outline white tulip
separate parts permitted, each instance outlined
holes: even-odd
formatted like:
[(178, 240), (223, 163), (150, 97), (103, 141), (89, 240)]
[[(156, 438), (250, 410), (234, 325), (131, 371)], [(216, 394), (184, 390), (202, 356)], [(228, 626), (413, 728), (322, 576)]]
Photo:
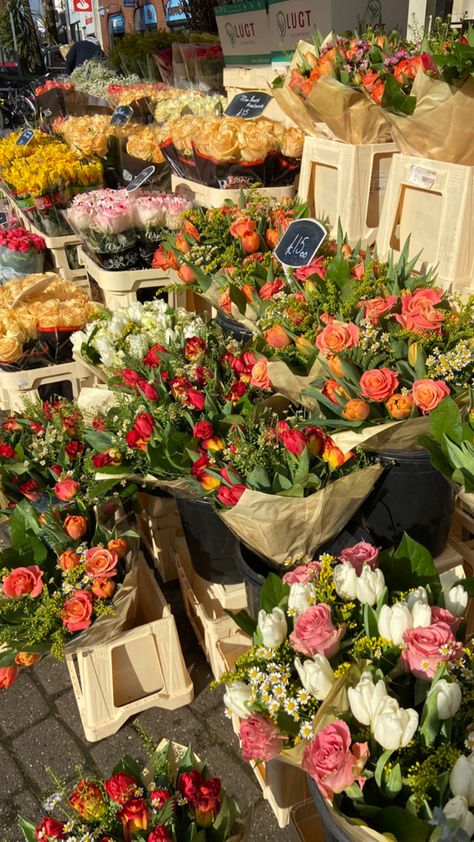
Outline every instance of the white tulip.
[(438, 716), (440, 720), (446, 720), (452, 718), (457, 712), (461, 704), (462, 698), (461, 688), (457, 682), (449, 682), (445, 679), (440, 679), (430, 691), (428, 695), (436, 694)]
[(468, 594), (461, 584), (458, 584), (451, 588), (448, 593), (445, 594), (445, 608), (457, 617), (462, 617), (466, 610), (469, 598)]
[(348, 689), (348, 696), (350, 708), (352, 713), (359, 722), (364, 725), (372, 725), (376, 711), (382, 700), (388, 697), (384, 681), (380, 680), (374, 685), (372, 674), (365, 671), (356, 687)]
[(372, 570), (369, 565), (364, 564), (361, 575), (356, 579), (356, 597), (362, 603), (371, 605), (375, 605), (382, 594), (385, 586), (385, 580), (381, 569)]
[(413, 625), (411, 612), (406, 602), (400, 602), (393, 605), (394, 606), (383, 605), (380, 611), (378, 619), (378, 628), (380, 636), (398, 646), (402, 644), (403, 640), (403, 633)]
[(444, 806), (443, 811), (447, 818), (456, 820), (459, 824), (459, 827), (463, 829), (470, 838), (474, 835), (474, 815), (470, 812), (466, 798), (462, 796), (455, 796), (448, 801)]
[(308, 659), (303, 662), (297, 657), (294, 662), (297, 671), (304, 689), (308, 691), (314, 698), (321, 701), (325, 700), (331, 689), (335, 681), (334, 673), (328, 660), (325, 656), (319, 655), (315, 655), (312, 659)]
[(427, 592), (424, 587), (420, 586), (415, 590), (409, 593), (407, 597), (407, 601), (408, 607), (412, 610), (414, 604), (417, 603), (428, 604), (429, 602)]
[(467, 757), (463, 756), (458, 758), (451, 772), (450, 779), (450, 787), (454, 796), (463, 796), (467, 800), (469, 807), (474, 806), (474, 752)]
[(259, 611), (258, 620), (258, 627), (261, 633), (264, 647), (275, 648), (280, 646), (287, 636), (287, 624), (285, 614), (281, 608), (275, 607), (269, 615), (263, 609)]
[(290, 586), (290, 591), (288, 603), (288, 608), (297, 614), (301, 613), (314, 604), (316, 594), (314, 585), (310, 583), (296, 583)]
[(336, 591), (339, 597), (346, 600), (352, 600), (356, 598), (357, 588), (357, 576), (355, 568), (348, 562), (344, 562), (344, 563), (336, 565), (333, 570), (333, 579)]
[(431, 624), (431, 608), (428, 604), (417, 601), (411, 606), (412, 624), (413, 628), (423, 627), (425, 628)]
[(236, 681), (226, 687), (226, 692), (223, 698), (226, 708), (241, 719), (246, 719), (250, 717), (251, 713), (246, 705), (246, 703), (250, 700), (252, 693), (250, 686), (241, 681)]
[(386, 750), (394, 750), (406, 747), (413, 737), (418, 727), (419, 718), (417, 712), (413, 709), (404, 709), (399, 707), (398, 702), (393, 698), (387, 697), (382, 700), (374, 714), (373, 725), (373, 734), (377, 742)]

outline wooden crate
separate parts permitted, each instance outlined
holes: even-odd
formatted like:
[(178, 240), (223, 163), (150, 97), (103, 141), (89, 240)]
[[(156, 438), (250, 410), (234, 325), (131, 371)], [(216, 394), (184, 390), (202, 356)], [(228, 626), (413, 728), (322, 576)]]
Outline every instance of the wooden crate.
[(37, 400), (39, 396), (38, 388), (43, 385), (67, 382), (71, 383), (73, 401), (77, 399), (82, 386), (92, 386), (92, 375), (78, 362), (74, 361), (60, 364), (54, 364), (40, 368), (35, 368), (9, 372), (0, 369), (0, 408), (7, 411), (15, 410), (22, 411), (25, 400)]
[[(241, 189), (223, 189), (211, 187), (172, 174), (172, 191), (187, 198), (194, 203), (205, 208), (219, 208), (227, 199), (238, 203), (241, 193)], [(296, 193), (296, 186), (287, 186), (285, 187), (264, 187), (258, 188), (258, 193), (262, 196), (275, 199), (280, 201), (284, 198), (293, 198)]]
[(364, 248), (376, 239), (391, 162), (398, 149), (395, 143), (355, 145), (313, 137), (305, 137), (298, 192), (302, 200), (309, 203), (311, 215), (319, 219), (328, 221), (335, 236), (339, 221), (350, 243), (355, 246), (360, 240)]
[(66, 654), (66, 660), (86, 739), (93, 742), (116, 733), (129, 717), (153, 707), (174, 710), (190, 703), (194, 694), (193, 685), (185, 665), (173, 615), (146, 562), (141, 556), (136, 563), (139, 570), (139, 585), (136, 596), (137, 603), (134, 626), (118, 634), (111, 640), (101, 645), (78, 648), (75, 652)]
[(226, 614), (220, 602), (212, 593), (209, 582), (203, 579), (194, 571), (185, 538), (181, 537), (172, 540), (171, 549), (178, 575), (184, 606), (189, 620), (208, 661), (215, 678), (219, 679), (226, 670), (221, 656), (217, 648), (218, 642), (229, 637), (238, 631), (233, 619)]
[(439, 282), (447, 288), (462, 291), (473, 287), (474, 279), (474, 167), (447, 163), (400, 154), (393, 158), (387, 186), (377, 239), (378, 255), (384, 260), (392, 249), (396, 258), (410, 236), (409, 252), (411, 259), (421, 253), (415, 269), (420, 270), (430, 267), (436, 268)]

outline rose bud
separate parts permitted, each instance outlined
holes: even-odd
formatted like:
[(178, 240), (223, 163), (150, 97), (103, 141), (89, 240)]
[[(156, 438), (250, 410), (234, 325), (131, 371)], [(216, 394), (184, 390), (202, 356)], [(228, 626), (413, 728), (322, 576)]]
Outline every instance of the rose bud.
[(117, 538), (109, 540), (107, 546), (110, 552), (115, 552), (118, 558), (122, 558), (126, 556), (127, 552), (127, 544), (125, 538)]
[(80, 555), (72, 550), (68, 549), (61, 554), (58, 559), (58, 564), (61, 569), (65, 571), (73, 568), (77, 566), (80, 562)]
[(80, 515), (68, 515), (64, 522), (64, 527), (68, 535), (74, 540), (78, 540), (84, 536), (87, 530), (87, 522), (85, 517)]

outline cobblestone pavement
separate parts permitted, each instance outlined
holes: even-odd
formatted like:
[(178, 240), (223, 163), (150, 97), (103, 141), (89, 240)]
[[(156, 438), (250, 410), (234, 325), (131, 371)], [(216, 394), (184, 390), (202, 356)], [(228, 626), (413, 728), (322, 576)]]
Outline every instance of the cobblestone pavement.
[[(126, 753), (144, 761), (145, 757), (140, 741), (129, 720), (114, 736), (96, 743), (89, 743), (85, 740), (66, 665), (49, 657), (23, 672), (9, 690), (0, 692), (0, 841), (5, 842), (22, 838), (16, 823), (18, 813), (34, 821), (40, 817), (42, 800), (54, 790), (46, 769), (51, 766), (62, 778), (73, 779), (78, 763), (94, 773), (109, 774), (120, 756)], [(144, 712), (137, 717), (145, 729), (157, 742), (164, 736), (186, 744), (191, 743), (196, 753), (207, 759), (213, 773), (221, 778), (226, 789), (244, 807), (254, 800), (254, 813), (251, 842), (280, 842), (289, 838), (287, 831), (279, 829), (272, 811), (263, 798), (250, 766), (242, 761), (235, 736), (230, 723), (225, 717), (221, 689), (209, 690), (212, 675), (182, 608), (178, 584), (170, 583), (163, 588), (175, 614), (184, 656), (195, 687), (195, 698), (191, 705), (172, 712), (154, 708)]]

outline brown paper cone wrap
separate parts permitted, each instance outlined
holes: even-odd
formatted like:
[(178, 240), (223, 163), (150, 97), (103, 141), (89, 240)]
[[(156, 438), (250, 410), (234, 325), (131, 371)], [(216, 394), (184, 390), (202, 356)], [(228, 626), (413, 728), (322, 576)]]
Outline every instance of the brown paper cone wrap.
[(226, 525), (254, 551), (282, 565), (291, 556), (301, 553), (305, 555), (313, 553), (318, 547), (338, 534), (365, 500), (383, 470), (381, 466), (375, 465), (351, 473), (332, 482), (322, 490), (304, 498), (281, 497), (247, 489), (235, 507), (227, 511), (219, 513)]
[(268, 374), (275, 390), (286, 397), (295, 404), (300, 404), (308, 409), (315, 410), (318, 405), (316, 400), (310, 397), (305, 397), (302, 393), (313, 381), (324, 373), (324, 369), (319, 360), (315, 361), (308, 375), (304, 376), (298, 375), (293, 373), (285, 362), (278, 360), (270, 360), (268, 364)]
[(363, 93), (343, 84), (337, 80), (329, 77), (317, 80), (308, 98), (307, 103), (340, 141), (356, 145), (364, 144), (379, 143), (391, 141), (391, 133), (386, 121), (379, 108)]
[(394, 140), (404, 154), (469, 166), (474, 166), (474, 79), (470, 78), (461, 88), (453, 88), (443, 82), (431, 79), (422, 73), (418, 73), (413, 85), (412, 93), (417, 97), (417, 105), (412, 116), (403, 117), (384, 111), (384, 117), (391, 127)]
[(368, 427), (360, 432), (349, 430), (332, 435), (333, 440), (344, 453), (356, 447), (360, 447), (369, 451), (379, 452), (384, 450), (393, 451), (419, 450), (418, 437), (428, 431), (429, 425), (429, 418), (426, 416), (402, 421), (393, 421), (373, 427)]

